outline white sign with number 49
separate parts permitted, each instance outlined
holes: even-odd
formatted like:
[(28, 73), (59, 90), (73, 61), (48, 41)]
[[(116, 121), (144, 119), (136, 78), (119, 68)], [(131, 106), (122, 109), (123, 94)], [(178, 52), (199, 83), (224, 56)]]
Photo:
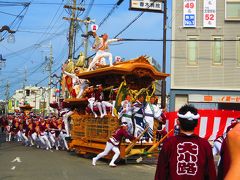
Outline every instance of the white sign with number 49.
[(188, 27), (195, 28), (196, 26), (196, 0), (183, 0), (183, 27)]

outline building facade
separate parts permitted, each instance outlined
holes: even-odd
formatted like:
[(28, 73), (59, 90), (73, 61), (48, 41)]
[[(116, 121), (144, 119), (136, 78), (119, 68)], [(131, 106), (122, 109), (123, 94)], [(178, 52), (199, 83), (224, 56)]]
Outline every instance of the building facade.
[(50, 89), (50, 91), (48, 87), (46, 87), (26, 86), (25, 89), (22, 89), (16, 90), (14, 94), (9, 101), (9, 106), (8, 110), (9, 112), (13, 112), (16, 110), (20, 110), (19, 106), (26, 104), (29, 104), (32, 108), (33, 106), (33, 112), (34, 112), (47, 115), (48, 114), (55, 111), (49, 106), (50, 103), (55, 102), (57, 101), (56, 90), (57, 89)]
[(170, 111), (175, 111), (181, 106), (186, 103), (190, 103), (201, 109), (223, 109), (240, 110), (240, 37), (240, 0), (180, 0), (178, 1), (172, 1), (172, 40), (173, 38), (171, 57), (171, 79), (170, 102)]

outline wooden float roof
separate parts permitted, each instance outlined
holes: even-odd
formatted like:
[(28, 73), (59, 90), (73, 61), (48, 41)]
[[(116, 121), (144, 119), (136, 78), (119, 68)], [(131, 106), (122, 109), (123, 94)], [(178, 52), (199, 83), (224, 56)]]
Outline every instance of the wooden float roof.
[(140, 57), (127, 61), (122, 62), (115, 64), (112, 67), (108, 66), (100, 68), (97, 69), (92, 71), (86, 72), (82, 72), (76, 75), (81, 79), (89, 79), (98, 77), (102, 76), (106, 76), (108, 75), (110, 76), (114, 74), (123, 75), (128, 75), (133, 73), (133, 72), (142, 69), (140, 70), (145, 70), (149, 72), (150, 72), (152, 78), (156, 79), (154, 80), (159, 80), (164, 79), (169, 76), (171, 75), (169, 74), (163, 73), (158, 71), (154, 66), (149, 63), (146, 56), (140, 56)]

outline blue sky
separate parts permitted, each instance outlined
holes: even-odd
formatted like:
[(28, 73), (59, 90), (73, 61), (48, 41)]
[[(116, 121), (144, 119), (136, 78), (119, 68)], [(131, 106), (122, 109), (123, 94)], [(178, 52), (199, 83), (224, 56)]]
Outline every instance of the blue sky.
[[(53, 45), (53, 49), (54, 59), (53, 70), (57, 69), (67, 58), (68, 50), (67, 38), (69, 23), (61, 18), (64, 16), (69, 16), (67, 12), (63, 9), (62, 1), (64, 5), (68, 0), (63, 1), (61, 0), (33, 0), (25, 15), (22, 23), (15, 35), (15, 43), (13, 44), (7, 42), (7, 37), (4, 41), (0, 42), (0, 52), (7, 60), (6, 65), (0, 72), (0, 87), (1, 91), (0, 95), (0, 99), (4, 99), (4, 87), (8, 79), (10, 83), (11, 96), (15, 90), (23, 87), (24, 73), (25, 68), (28, 76), (27, 81), (27, 85), (34, 85), (39, 82), (47, 76), (48, 72), (44, 71), (45, 66), (44, 63), (45, 58), (43, 58), (49, 54), (49, 48), (48, 48), (50, 41)], [(147, 38), (162, 39), (162, 14), (156, 13), (144, 13), (135, 23), (122, 34), (118, 38)], [(146, 55), (154, 57), (162, 65), (162, 42), (123, 42), (121, 43), (110, 47), (114, 56), (118, 55), (126, 59), (130, 59), (142, 55)], [(129, 0), (125, 0), (114, 12), (111, 16), (102, 26), (97, 32), (100, 34), (107, 32), (111, 38), (119, 32), (133, 19), (141, 12), (129, 11)], [(117, 1), (118, 0), (95, 0), (89, 15), (92, 19), (95, 19), (97, 24), (103, 19)], [(24, 7), (12, 7), (0, 6), (0, 22), (0, 26), (8, 25), (14, 20), (14, 16), (7, 15), (2, 13), (1, 12), (5, 12), (17, 15)], [(168, 39), (170, 39), (171, 33), (171, 5), (169, 0), (168, 9)], [(168, 41), (167, 66), (167, 73), (170, 73), (170, 44)], [(77, 33), (77, 47), (82, 42), (81, 33)], [(38, 84), (40, 86), (47, 86), (48, 80), (46, 80)], [(23, 0), (14, 0), (14, 2), (27, 2)], [(57, 3), (49, 5), (45, 4), (45, 2)], [(86, 0), (86, 4), (88, 4), (92, 0)], [(79, 17), (84, 17), (85, 13)], [(92, 54), (91, 49), (88, 54)], [(37, 46), (36, 44), (41, 44), (41, 46)], [(86, 9), (90, 6), (86, 5)], [(56, 74), (60, 74), (59, 70)], [(105, 5), (98, 5), (100, 4), (107, 4)], [(76, 55), (80, 52), (79, 50)]]

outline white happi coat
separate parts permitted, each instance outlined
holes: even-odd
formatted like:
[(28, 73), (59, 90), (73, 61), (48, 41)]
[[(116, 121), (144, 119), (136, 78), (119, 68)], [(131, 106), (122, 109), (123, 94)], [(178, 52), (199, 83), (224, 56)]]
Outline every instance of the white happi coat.
[[(109, 51), (109, 44), (115, 42), (119, 41), (117, 40), (119, 39), (109, 39), (105, 42), (103, 42), (103, 39), (97, 36), (95, 38), (95, 42), (93, 46), (93, 48), (96, 52), (96, 54), (89, 66), (88, 69), (88, 71), (92, 70), (92, 69), (99, 60), (99, 63), (101, 63), (101, 58), (106, 58), (108, 57), (109, 59), (109, 63), (111, 67), (112, 65), (112, 55)], [(105, 59), (103, 60), (105, 63)]]
[(128, 132), (132, 134), (133, 134), (133, 129), (132, 114), (132, 103), (127, 100), (125, 100), (121, 102), (122, 109), (119, 113), (119, 118), (121, 118), (121, 121), (122, 123), (125, 122), (128, 124)]
[(148, 133), (151, 139), (152, 137), (153, 139), (153, 131), (154, 123), (154, 119), (160, 120), (161, 118), (162, 111), (159, 106), (154, 104), (148, 103), (145, 108), (144, 113), (144, 117), (149, 126)]

